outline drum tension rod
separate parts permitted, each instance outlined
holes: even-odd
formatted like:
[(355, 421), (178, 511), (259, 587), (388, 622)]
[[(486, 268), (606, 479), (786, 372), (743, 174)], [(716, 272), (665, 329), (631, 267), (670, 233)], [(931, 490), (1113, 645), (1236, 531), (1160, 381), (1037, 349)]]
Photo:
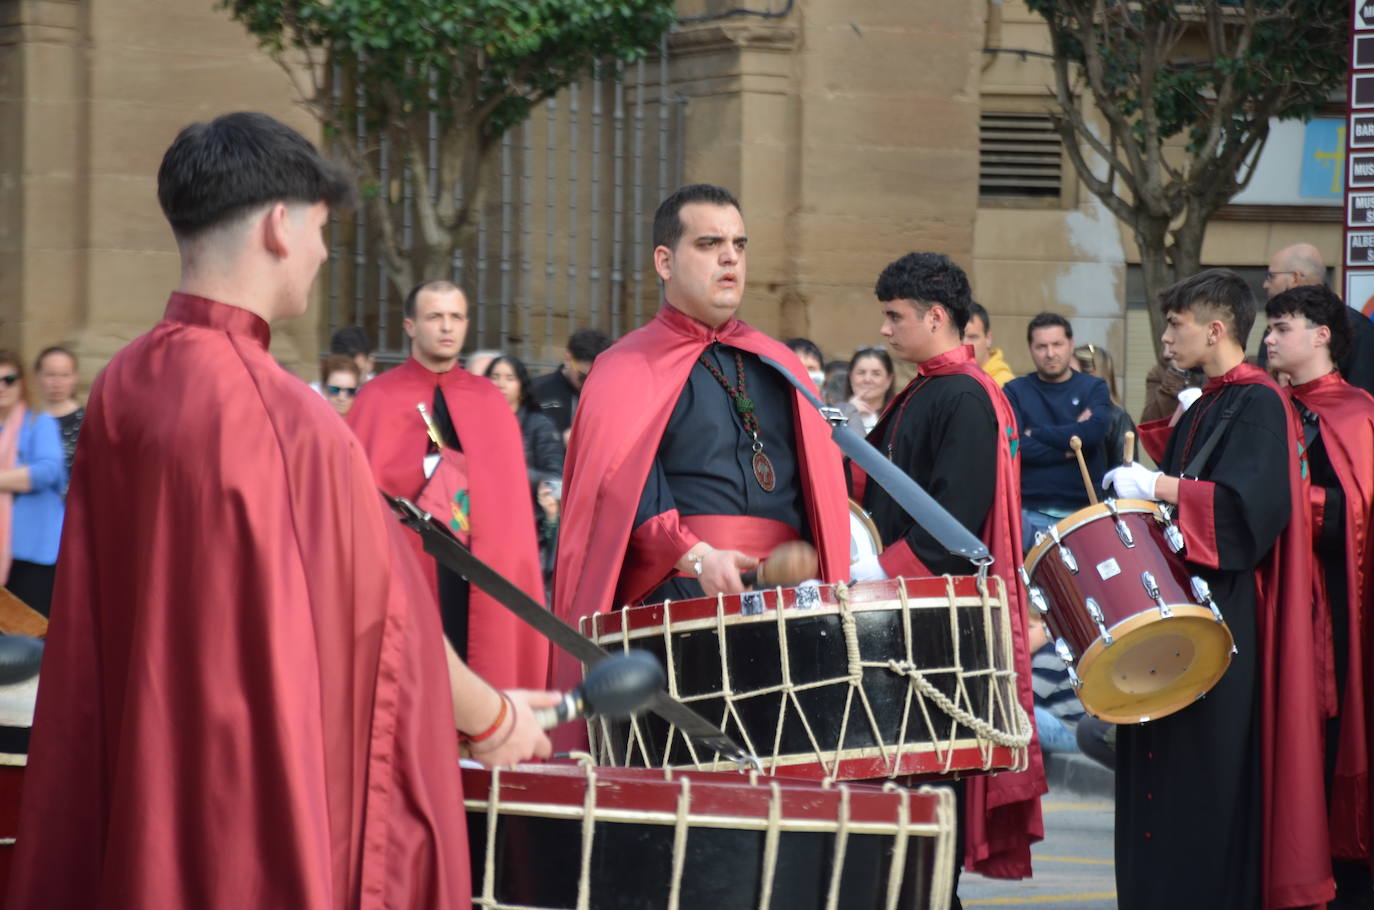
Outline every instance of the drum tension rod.
[(1209, 608), (1216, 622), (1220, 623), (1224, 622), (1222, 614), (1211, 595), (1210, 588), (1206, 581), (1197, 576), (1191, 576), (1191, 586), (1194, 596), (1205, 606)]
[(1079, 568), (1075, 557), (1071, 550), (1063, 544), (1059, 534), (1057, 526), (1051, 526), (1049, 533), (1053, 540), (1062, 561), (1065, 566), (1071, 574), (1078, 574)]
[(1075, 656), (1070, 645), (1061, 637), (1056, 639), (1054, 647), (1056, 654), (1065, 665), (1071, 685), (1075, 689), (1081, 688), (1081, 681), (1073, 666)]
[(1159, 517), (1163, 524), (1163, 533), (1167, 544), (1173, 553), (1181, 553), (1185, 548), (1185, 541), (1181, 531), (1172, 519), (1172, 512), (1168, 504), (1158, 503)]
[(1114, 640), (1106, 625), (1104, 614), (1098, 602), (1093, 597), (1086, 597), (1085, 606), (1090, 616), (1097, 625), (1099, 634), (1105, 647), (1112, 645)]
[(1114, 520), (1117, 534), (1122, 543), (1128, 548), (1134, 548), (1135, 544), (1132, 532), (1118, 511), (1116, 505), (1115, 498), (1106, 498), (1104, 503)]
[(1162, 597), (1160, 589), (1152, 573), (1146, 571), (1141, 573), (1141, 581), (1149, 597), (1154, 600), (1159, 610), (1161, 618), (1171, 618), (1173, 614), (1171, 609)]

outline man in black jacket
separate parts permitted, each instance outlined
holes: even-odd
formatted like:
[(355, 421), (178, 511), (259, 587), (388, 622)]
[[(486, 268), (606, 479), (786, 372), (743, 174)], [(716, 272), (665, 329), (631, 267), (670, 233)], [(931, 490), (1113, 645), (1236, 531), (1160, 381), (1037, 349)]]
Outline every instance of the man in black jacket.
[(553, 372), (535, 379), (531, 385), (531, 391), (543, 412), (556, 425), (566, 445), (582, 386), (596, 356), (610, 346), (613, 340), (597, 329), (585, 328), (573, 333), (568, 342), (561, 367)]

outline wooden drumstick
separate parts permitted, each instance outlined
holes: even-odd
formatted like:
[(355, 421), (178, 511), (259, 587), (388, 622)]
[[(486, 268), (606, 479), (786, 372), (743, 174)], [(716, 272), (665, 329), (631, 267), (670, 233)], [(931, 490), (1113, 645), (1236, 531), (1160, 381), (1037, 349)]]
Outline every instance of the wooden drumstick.
[(1076, 435), (1070, 437), (1070, 445), (1077, 460), (1091, 505), (1096, 505), (1098, 500), (1085, 459), (1082, 453), (1082, 442), (1080, 437)]
[(761, 587), (794, 586), (805, 580), (817, 577), (819, 570), (818, 556), (815, 547), (807, 542), (798, 540), (780, 543), (757, 568), (740, 574), (745, 587)]
[(1123, 462), (1124, 465), (1131, 465), (1134, 461), (1134, 456), (1136, 436), (1134, 432), (1130, 431), (1126, 431), (1124, 435), (1123, 454), (1124, 455)]

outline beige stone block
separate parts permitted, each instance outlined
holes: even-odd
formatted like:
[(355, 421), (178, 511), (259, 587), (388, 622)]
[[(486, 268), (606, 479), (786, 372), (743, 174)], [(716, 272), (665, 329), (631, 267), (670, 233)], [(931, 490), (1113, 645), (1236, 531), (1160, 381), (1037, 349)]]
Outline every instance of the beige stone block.
[(806, 112), (801, 125), (808, 155), (851, 145), (860, 148), (907, 148), (955, 150), (963, 157), (978, 146), (978, 109), (967, 102), (955, 99), (922, 97), (905, 101), (895, 101), (889, 97), (860, 94), (809, 94), (800, 96)]
[(180, 275), (179, 257), (172, 251), (90, 249), (87, 259), (87, 326), (96, 326), (106, 322), (119, 326), (137, 326), (139, 332), (145, 331), (160, 319), (170, 292), (176, 288)]
[(216, 53), (194, 52), (180, 46), (149, 48), (114, 46), (101, 49), (92, 59), (92, 98), (97, 101), (135, 102), (144, 101), (156, 103), (160, 107), (192, 111), (203, 110), (208, 102), (225, 110), (242, 109), (288, 109), (297, 89), (285, 71), (258, 52)]
[[(851, 149), (848, 154), (810, 155), (801, 163), (802, 205), (807, 213), (831, 213), (850, 218), (871, 218), (880, 221), (921, 224), (933, 220), (959, 223), (962, 231), (971, 231), (976, 197), (976, 161), (954, 152), (923, 152), (912, 149)], [(959, 248), (966, 248), (967, 240)]]
[(94, 248), (149, 251), (176, 252), (174, 238), (156, 199), (156, 176), (126, 175), (95, 175), (90, 179), (89, 242)]
[(82, 97), (85, 90), (85, 57), (78, 48), (63, 44), (25, 43), (22, 50), (24, 73), (23, 95), (27, 103), (32, 104), (44, 102), (63, 102)]
[[(838, 29), (807, 36), (806, 51), (802, 59), (802, 84), (806, 90), (836, 91), (883, 96), (893, 99), (894, 104), (905, 98), (940, 98), (973, 90), (980, 55), (975, 44), (952, 35), (935, 33), (915, 35), (891, 33), (871, 34), (861, 38)], [(883, 61), (883, 65), (875, 66), (873, 61)]]
[(31, 176), (23, 180), (24, 205), (18, 225), (21, 232), (23, 247), (27, 249), (56, 249), (73, 250), (85, 245), (84, 226), (84, 215), (86, 199), (84, 188), (70, 175), (56, 176)]
[(217, 8), (216, 4), (202, 0), (190, 2), (170, 2), (166, 0), (121, 0), (117, 3), (91, 3), (90, 27), (95, 47), (118, 46), (134, 48), (153, 48), (175, 45), (189, 50), (222, 53), (231, 47), (251, 52), (257, 43), (243, 27), (231, 19), (228, 12)]

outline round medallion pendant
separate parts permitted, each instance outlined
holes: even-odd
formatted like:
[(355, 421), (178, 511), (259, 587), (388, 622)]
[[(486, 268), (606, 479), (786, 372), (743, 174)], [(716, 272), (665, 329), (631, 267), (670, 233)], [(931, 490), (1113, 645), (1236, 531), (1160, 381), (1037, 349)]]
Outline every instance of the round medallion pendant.
[(771, 492), (775, 489), (776, 479), (774, 467), (766, 455), (761, 452), (756, 452), (752, 460), (752, 467), (754, 475), (761, 488), (766, 492)]

